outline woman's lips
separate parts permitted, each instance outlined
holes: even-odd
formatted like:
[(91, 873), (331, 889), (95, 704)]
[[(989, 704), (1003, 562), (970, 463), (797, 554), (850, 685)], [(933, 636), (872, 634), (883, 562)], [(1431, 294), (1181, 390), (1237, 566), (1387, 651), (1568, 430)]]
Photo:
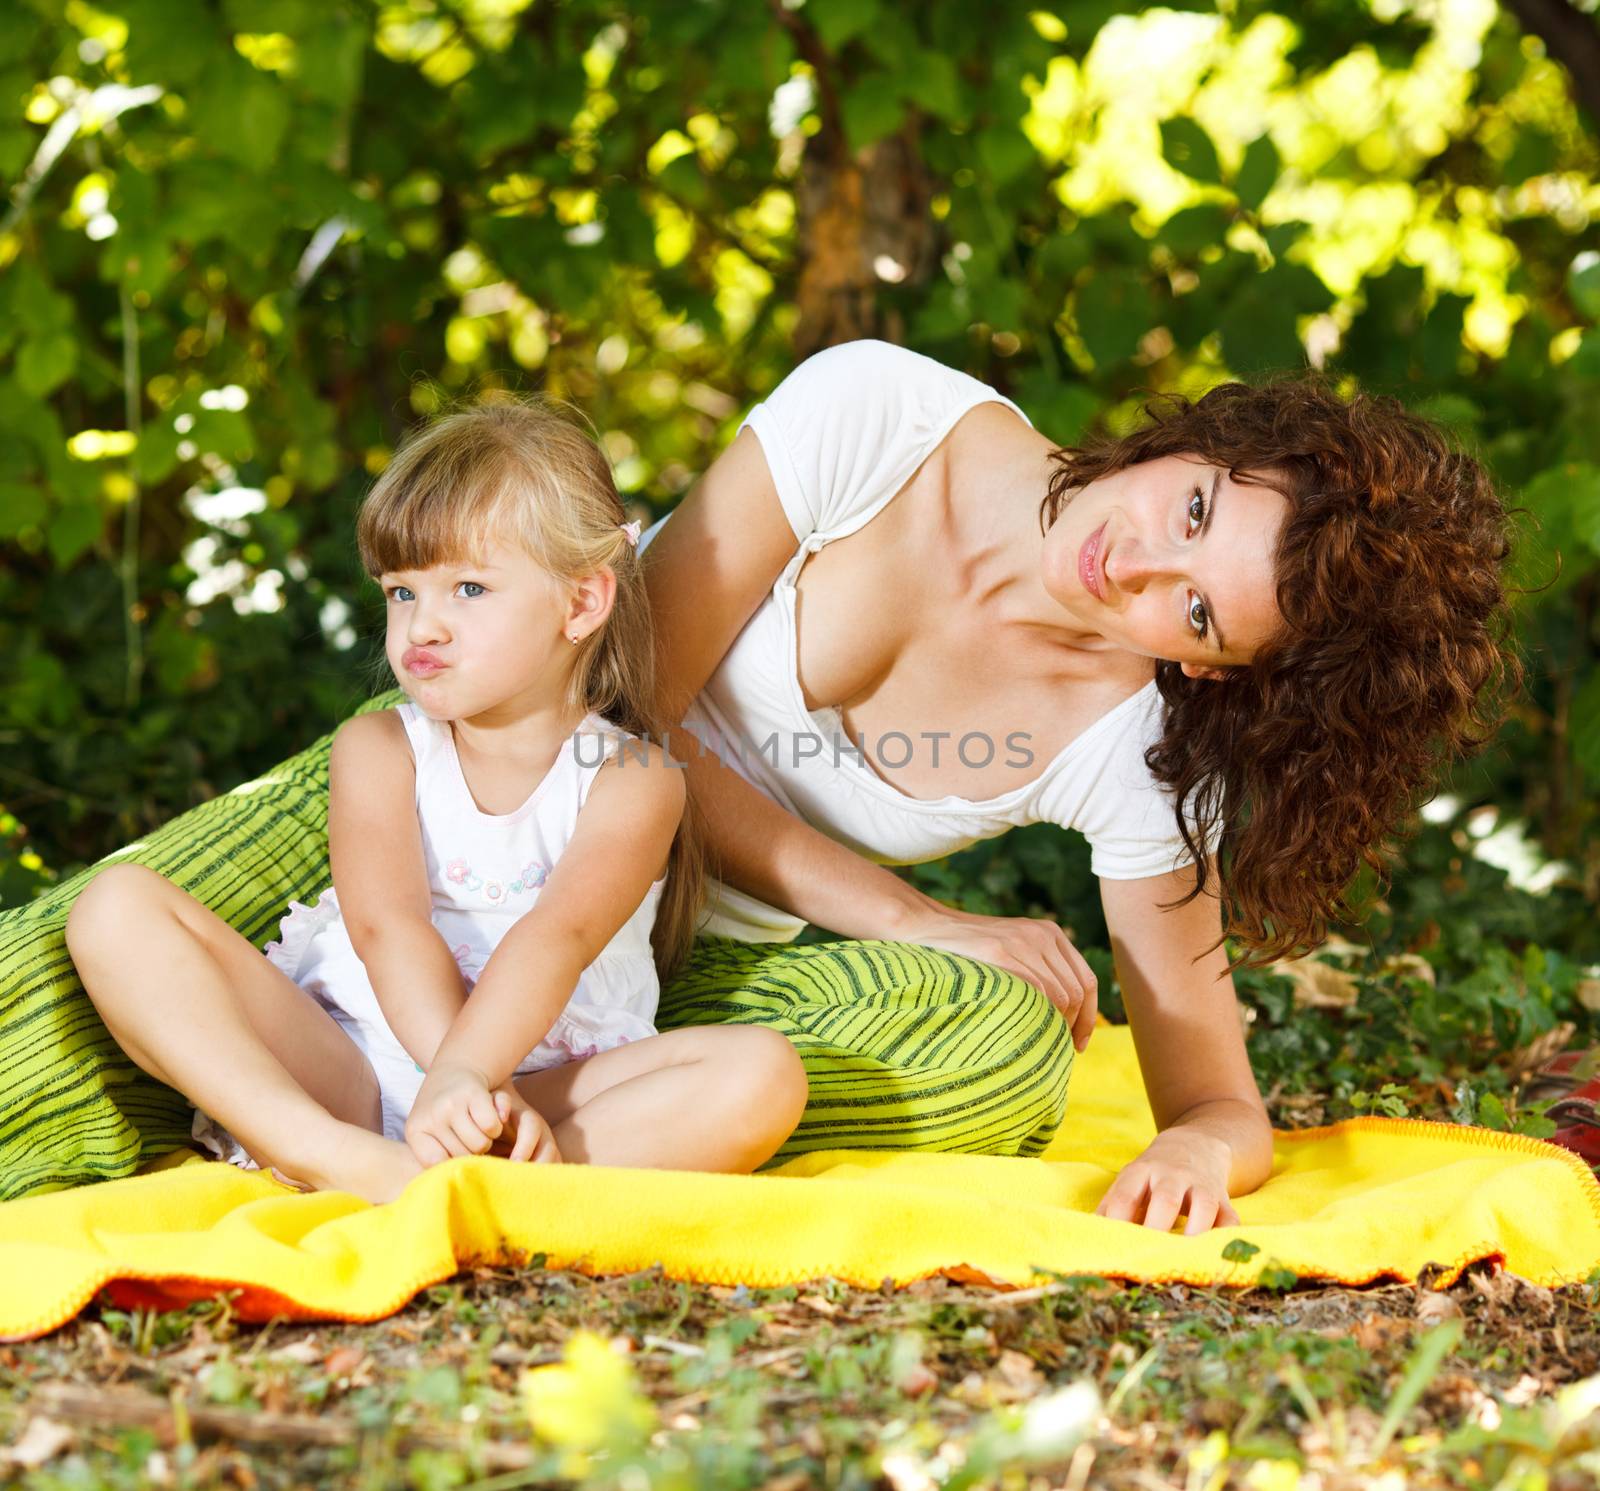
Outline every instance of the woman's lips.
[(1085, 542), (1078, 555), (1078, 570), (1083, 584), (1095, 598), (1104, 603), (1105, 597), (1101, 564), (1101, 550), (1105, 526), (1104, 522)]
[(430, 676), (447, 666), (440, 658), (425, 649), (411, 648), (406, 650), (401, 659), (402, 667), (412, 674), (419, 676)]

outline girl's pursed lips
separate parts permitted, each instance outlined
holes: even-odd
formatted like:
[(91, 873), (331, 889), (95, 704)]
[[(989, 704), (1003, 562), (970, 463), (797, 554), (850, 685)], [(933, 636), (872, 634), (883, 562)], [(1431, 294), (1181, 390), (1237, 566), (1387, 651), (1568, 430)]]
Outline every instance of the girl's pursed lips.
[(415, 647), (410, 647), (403, 653), (401, 660), (402, 667), (411, 672), (420, 673), (434, 672), (447, 666), (442, 659), (427, 649)]

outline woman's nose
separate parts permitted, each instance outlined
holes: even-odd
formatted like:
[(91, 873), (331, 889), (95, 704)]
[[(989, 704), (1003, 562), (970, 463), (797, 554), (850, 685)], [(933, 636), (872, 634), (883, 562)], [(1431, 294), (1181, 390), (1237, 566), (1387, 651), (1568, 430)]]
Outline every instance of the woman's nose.
[(1116, 588), (1136, 594), (1152, 581), (1164, 577), (1171, 569), (1159, 556), (1134, 540), (1125, 540), (1114, 544), (1104, 558), (1104, 570), (1107, 577)]

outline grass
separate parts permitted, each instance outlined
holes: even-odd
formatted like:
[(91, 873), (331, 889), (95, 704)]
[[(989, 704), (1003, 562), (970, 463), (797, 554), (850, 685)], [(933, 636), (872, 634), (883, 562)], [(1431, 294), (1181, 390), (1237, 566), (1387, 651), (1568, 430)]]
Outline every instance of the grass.
[[(535, 1264), (523, 1269), (482, 1269), (427, 1292), (394, 1317), (371, 1325), (240, 1325), (223, 1300), (165, 1314), (98, 1308), (46, 1339), (0, 1348), (10, 1466), (33, 1487), (505, 1487), (571, 1482), (634, 1488), (885, 1487), (900, 1491), (939, 1486), (1253, 1488), (1362, 1485), (1563, 1490), (1594, 1486), (1600, 1417), (1563, 1428), (1559, 1390), (1600, 1373), (1599, 1282), (1552, 1292), (1480, 1265), (1445, 1292), (1404, 1285), (1233, 1290), (1122, 1285), (1086, 1275), (1011, 1294), (932, 1280), (880, 1293), (828, 1282), (768, 1291), (685, 1285), (651, 1271), (600, 1280)], [(556, 1368), (596, 1427), (576, 1446), (534, 1434), (520, 1385), (526, 1368), (555, 1365), (582, 1333), (596, 1333), (626, 1357), (616, 1380)]]

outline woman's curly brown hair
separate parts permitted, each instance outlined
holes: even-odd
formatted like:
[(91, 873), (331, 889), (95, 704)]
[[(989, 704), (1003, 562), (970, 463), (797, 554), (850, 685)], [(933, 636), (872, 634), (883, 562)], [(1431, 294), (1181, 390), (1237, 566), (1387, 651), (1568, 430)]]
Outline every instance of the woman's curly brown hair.
[(1207, 885), (1205, 843), (1218, 828), (1225, 929), (1249, 949), (1242, 966), (1258, 966), (1322, 943), (1330, 921), (1349, 917), (1346, 891), (1363, 862), (1387, 881), (1383, 844), (1426, 799), (1445, 760), (1479, 749), (1492, 735), (1523, 670), (1510, 645), (1503, 569), (1510, 550), (1510, 519), (1486, 469), (1395, 398), (1358, 393), (1346, 401), (1324, 375), (1305, 373), (1254, 386), (1232, 381), (1196, 399), (1163, 394), (1144, 406), (1152, 423), (1119, 439), (1105, 436), (1056, 452), (1040, 522), (1048, 528), (1075, 489), (1137, 463), (1174, 455), (1191, 456), (1282, 492), (1290, 506), (1275, 556), (1276, 596), (1284, 624), (1278, 636), (1223, 682), (1186, 678), (1176, 662), (1157, 663), (1157, 686), (1165, 702), (1163, 734), (1144, 759), (1174, 797), (1180, 833), (1199, 867), (1193, 897)]

